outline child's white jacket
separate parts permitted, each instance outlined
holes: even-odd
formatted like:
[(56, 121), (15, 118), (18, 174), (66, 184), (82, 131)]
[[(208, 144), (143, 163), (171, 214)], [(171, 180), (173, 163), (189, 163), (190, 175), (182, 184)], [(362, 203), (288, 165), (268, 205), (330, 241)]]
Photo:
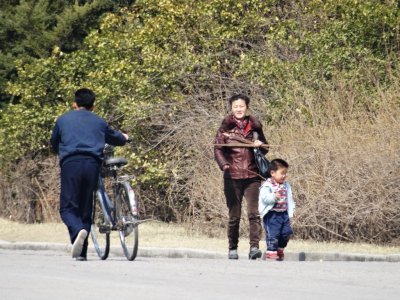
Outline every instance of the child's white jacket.
[[(259, 200), (258, 207), (261, 218), (263, 218), (268, 212), (268, 211), (272, 209), (275, 203), (275, 192), (273, 188), (272, 183), (268, 180), (264, 181), (260, 188), (259, 196)], [(294, 212), (295, 208), (295, 203), (293, 199), (291, 185), (287, 182), (284, 183), (287, 192), (287, 196), (288, 214), (290, 218), (293, 217)]]

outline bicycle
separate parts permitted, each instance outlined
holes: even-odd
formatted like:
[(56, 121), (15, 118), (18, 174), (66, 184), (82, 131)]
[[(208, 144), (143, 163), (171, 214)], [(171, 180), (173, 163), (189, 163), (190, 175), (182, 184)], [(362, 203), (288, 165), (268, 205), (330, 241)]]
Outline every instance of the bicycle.
[[(135, 176), (123, 175), (118, 175), (118, 171), (128, 163), (126, 159), (121, 157), (114, 157), (114, 147), (110, 145), (106, 145), (104, 152), (105, 158), (101, 170), (98, 182), (98, 187), (93, 198), (93, 207), (91, 231), (91, 235), (94, 246), (98, 256), (103, 260), (107, 259), (110, 249), (110, 235), (111, 231), (118, 231), (123, 251), (127, 259), (132, 261), (136, 258), (138, 250), (139, 238), (138, 225), (148, 220), (139, 220), (137, 205), (134, 191), (128, 182)], [(106, 187), (105, 183), (106, 177), (111, 179), (110, 186)], [(112, 193), (110, 196), (105, 189), (111, 188)]]

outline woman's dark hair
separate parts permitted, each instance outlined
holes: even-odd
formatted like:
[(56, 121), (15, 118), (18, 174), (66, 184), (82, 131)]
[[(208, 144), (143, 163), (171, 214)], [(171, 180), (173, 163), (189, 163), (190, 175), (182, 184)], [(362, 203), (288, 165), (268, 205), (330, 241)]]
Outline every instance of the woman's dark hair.
[(273, 159), (270, 163), (270, 171), (276, 171), (281, 168), (289, 168), (289, 164), (284, 160), (279, 158), (275, 159)]
[(232, 103), (235, 101), (240, 99), (245, 101), (247, 107), (248, 107), (250, 102), (250, 98), (246, 95), (242, 94), (236, 94), (232, 96), (228, 99), (229, 103), (232, 107)]
[(75, 101), (79, 108), (80, 107), (84, 107), (87, 109), (89, 109), (93, 107), (95, 99), (95, 94), (92, 90), (85, 88), (80, 88), (82, 89), (78, 89), (75, 93)]

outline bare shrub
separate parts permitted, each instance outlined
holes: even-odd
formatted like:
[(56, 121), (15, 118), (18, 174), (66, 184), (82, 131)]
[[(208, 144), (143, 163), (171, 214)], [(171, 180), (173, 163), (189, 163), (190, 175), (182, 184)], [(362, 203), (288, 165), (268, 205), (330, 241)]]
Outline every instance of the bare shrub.
[[(289, 107), (280, 119), (271, 118), (267, 96), (259, 88), (251, 95), (251, 110), (264, 122), (264, 130), (271, 145), (269, 159), (281, 157), (287, 160), (291, 166), (289, 179), (292, 184), (297, 205), (296, 215), (293, 221), (296, 237), (305, 239), (380, 242), (399, 243), (400, 203), (399, 195), (400, 183), (399, 125), (400, 113), (398, 95), (400, 91), (395, 87), (390, 90), (382, 90), (377, 87), (374, 93), (368, 94), (353, 89), (351, 84), (338, 81), (321, 87), (321, 91), (315, 94), (304, 86), (294, 86), (292, 95), (297, 106)], [(146, 126), (157, 128), (154, 138), (168, 155), (169, 187), (163, 191), (136, 186), (143, 215), (167, 221), (184, 222), (189, 228), (203, 231), (211, 236), (225, 235), (227, 220), (227, 210), (223, 193), (222, 173), (214, 160), (212, 143), (217, 129), (227, 111), (226, 96), (239, 91), (240, 81), (221, 82), (218, 89), (210, 90), (206, 87), (197, 86), (195, 93), (185, 96), (183, 103), (174, 103), (172, 98), (169, 107), (153, 107), (154, 111)], [(59, 170), (57, 157), (43, 158), (20, 160), (8, 173), (0, 177), (0, 208), (3, 216), (26, 222), (58, 220), (59, 190)], [(245, 208), (243, 204), (241, 234), (247, 234), (248, 226)], [(251, 87), (243, 83), (244, 91)]]
[(393, 138), (400, 128), (399, 123), (395, 123), (384, 115), (380, 115), (371, 123), (364, 123), (352, 122), (339, 128), (326, 129), (309, 129), (304, 133), (295, 128), (286, 128), (285, 134), (302, 140), (301, 146), (294, 144), (289, 140), (282, 139), (282, 146), (275, 148), (271, 155), (286, 158), (292, 165), (290, 172), (298, 207), (295, 222), (296, 236), (303, 238), (311, 238), (319, 240), (337, 240), (379, 242), (393, 241), (399, 234), (398, 222), (400, 221), (399, 177), (399, 153), (395, 150), (399, 144)]
[[(290, 181), (293, 186), (297, 209), (293, 224), (296, 237), (307, 239), (379, 242), (398, 242), (400, 217), (399, 181), (399, 134), (400, 104), (398, 99), (399, 89), (395, 84), (391, 89), (381, 89), (378, 84), (365, 89), (359, 87), (357, 80), (335, 79), (320, 82), (320, 86), (308, 85), (306, 80), (297, 82), (295, 78), (288, 78), (287, 96), (292, 98), (285, 104), (274, 91), (274, 86), (267, 90), (255, 83), (227, 74), (223, 76), (210, 75), (206, 69), (197, 74), (198, 78), (209, 78), (209, 82), (196, 80), (196, 76), (181, 79), (181, 85), (188, 88), (187, 92), (178, 99), (165, 99), (165, 105), (152, 107), (150, 117), (141, 123), (149, 139), (147, 147), (161, 150), (169, 171), (169, 185), (161, 190), (150, 186), (136, 187), (142, 214), (166, 221), (186, 222), (189, 228), (200, 230), (214, 237), (225, 233), (227, 220), (227, 210), (223, 193), (222, 174), (213, 158), (213, 142), (216, 131), (228, 110), (226, 100), (232, 93), (243, 92), (250, 94), (252, 113), (259, 117), (264, 124), (264, 131), (271, 145), (270, 159), (278, 157), (286, 159), (290, 165)], [(12, 170), (0, 177), (2, 215), (26, 222), (43, 221), (58, 219), (59, 168), (56, 157), (47, 158), (37, 157), (20, 161), (12, 166)], [(245, 209), (243, 204), (241, 233), (246, 234), (248, 230)], [(393, 83), (398, 75), (391, 74)]]
[[(299, 87), (297, 103), (301, 103), (307, 111), (294, 109), (287, 112), (284, 119), (276, 125), (263, 126), (271, 144), (270, 159), (282, 157), (290, 163), (290, 181), (293, 187), (297, 204), (297, 212), (293, 221), (296, 237), (306, 239), (378, 242), (396, 242), (399, 235), (400, 210), (399, 187), (399, 142), (398, 133), (400, 129), (398, 101), (396, 97), (397, 91), (382, 91), (369, 95), (357, 92), (350, 85), (339, 82), (333, 86), (327, 86), (318, 94), (306, 94)], [(191, 153), (188, 157), (170, 155), (170, 159), (179, 180), (174, 180), (169, 188), (177, 192), (168, 194), (181, 197), (167, 200), (172, 206), (184, 198), (185, 210), (180, 210), (180, 219), (205, 232), (212, 236), (221, 235), (226, 230), (227, 214), (222, 184), (222, 173), (218, 168), (213, 158), (212, 144), (216, 130), (226, 111), (222, 97), (213, 100), (221, 105), (208, 106), (201, 96), (187, 100), (187, 109), (177, 116), (177, 123), (185, 125), (176, 128), (176, 133), (167, 142), (179, 149), (179, 153)], [(254, 94), (252, 98), (253, 111), (259, 116), (269, 115), (262, 103), (263, 95)], [(241, 232), (247, 234), (246, 212), (243, 208)], [(367, 107), (373, 103), (385, 103), (385, 106)], [(320, 95), (325, 95), (326, 99), (321, 101)], [(376, 101), (371, 101), (369, 97), (376, 97)]]
[(59, 220), (58, 214), (59, 200), (59, 175), (58, 162), (55, 157), (47, 158), (37, 157), (35, 158), (25, 158), (12, 165), (8, 172), (4, 172), (0, 177), (0, 204), (1, 216), (16, 221), (30, 223), (37, 222), (54, 221)]
[[(264, 130), (271, 144), (269, 159), (281, 157), (290, 163), (290, 179), (298, 207), (293, 222), (296, 237), (307, 239), (398, 243), (400, 215), (400, 191), (399, 150), (400, 112), (396, 90), (379, 91), (370, 97), (376, 97), (376, 102), (386, 104), (374, 108), (373, 114), (359, 106), (354, 106), (351, 114), (345, 114), (347, 100), (349, 105), (355, 101), (341, 98), (352, 94), (350, 85), (334, 86), (337, 94), (326, 91), (332, 97), (321, 106), (320, 99), (308, 94), (308, 100), (303, 98), (307, 94), (299, 88), (297, 101), (307, 107), (307, 113), (293, 109), (287, 112), (280, 123), (264, 123)], [(212, 145), (217, 128), (227, 111), (225, 92), (218, 91), (213, 94), (200, 91), (196, 96), (187, 97), (186, 102), (173, 116), (174, 121), (168, 120), (168, 113), (158, 114), (156, 110), (150, 123), (164, 123), (163, 129), (160, 133), (163, 145), (169, 149), (170, 186), (165, 190), (159, 191), (137, 188), (140, 204), (144, 215), (168, 221), (184, 222), (189, 228), (203, 231), (210, 236), (220, 236), (226, 232), (227, 212), (223, 190), (222, 173), (214, 160)], [(0, 176), (1, 206), (2, 216), (25, 222), (58, 220), (59, 192), (59, 170), (57, 157), (44, 158), (20, 160), (8, 174)], [(254, 113), (264, 120), (268, 114), (262, 95), (253, 94), (251, 106)], [(243, 204), (241, 234), (246, 236), (248, 228), (245, 208)]]

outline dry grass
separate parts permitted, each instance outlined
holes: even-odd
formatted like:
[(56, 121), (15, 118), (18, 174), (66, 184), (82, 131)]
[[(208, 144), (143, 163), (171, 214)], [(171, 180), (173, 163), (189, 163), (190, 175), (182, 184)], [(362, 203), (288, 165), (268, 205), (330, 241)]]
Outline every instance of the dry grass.
[[(140, 225), (140, 247), (184, 248), (200, 249), (212, 251), (223, 252), (227, 252), (227, 240), (224, 238), (210, 238), (203, 234), (198, 232), (189, 231), (183, 226), (158, 222), (148, 222)], [(60, 223), (28, 224), (23, 224), (9, 221), (4, 219), (0, 219), (0, 240), (15, 242), (25, 241), (36, 242), (69, 243), (67, 230), (64, 224)], [(353, 243), (336, 243), (316, 242), (297, 240), (292, 240), (288, 246), (287, 251), (298, 252), (336, 252), (357, 253), (380, 254), (400, 254), (400, 247), (386, 247), (369, 244)], [(247, 253), (247, 240), (244, 236), (241, 240), (239, 251), (242, 253)], [(112, 235), (112, 245), (119, 246), (119, 241), (116, 233)], [(261, 241), (260, 247), (264, 248)]]

